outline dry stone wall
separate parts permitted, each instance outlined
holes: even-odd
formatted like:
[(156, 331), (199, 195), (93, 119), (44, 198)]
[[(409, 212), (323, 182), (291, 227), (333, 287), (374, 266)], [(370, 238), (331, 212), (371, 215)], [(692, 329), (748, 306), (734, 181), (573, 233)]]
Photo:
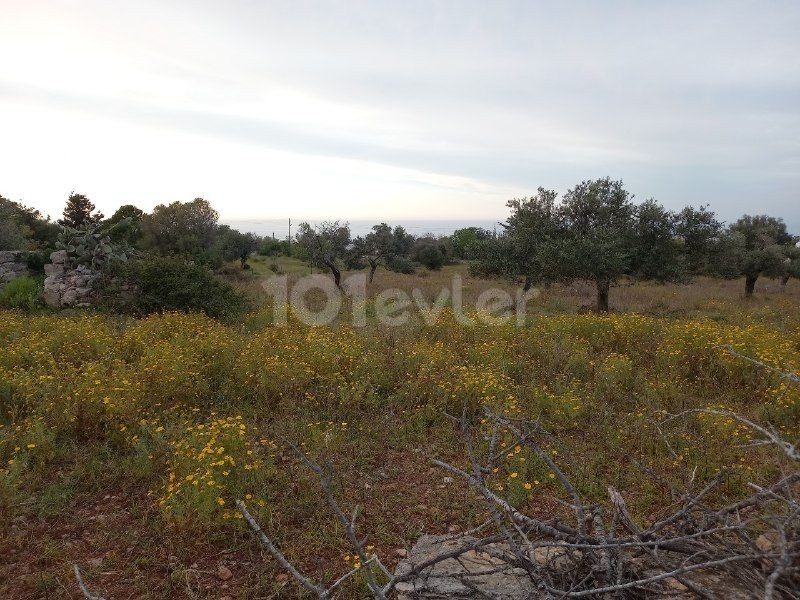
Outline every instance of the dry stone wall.
[(96, 286), (101, 275), (82, 264), (74, 268), (70, 265), (66, 251), (60, 250), (51, 254), (51, 264), (45, 265), (44, 299), (48, 306), (55, 307), (87, 306), (92, 304), (96, 296)]
[(0, 251), (0, 288), (17, 277), (30, 275), (30, 272), (25, 262), (23, 251)]

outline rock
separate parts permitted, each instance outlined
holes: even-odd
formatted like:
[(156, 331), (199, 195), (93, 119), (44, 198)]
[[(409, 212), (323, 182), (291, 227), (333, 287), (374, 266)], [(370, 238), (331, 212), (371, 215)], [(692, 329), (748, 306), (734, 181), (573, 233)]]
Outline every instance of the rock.
[[(398, 600), (455, 598), (466, 599), (491, 597), (500, 600), (519, 600), (540, 598), (534, 584), (524, 570), (511, 567), (501, 560), (481, 551), (468, 551), (458, 559), (447, 559), (428, 568), (418, 577), (408, 582), (403, 582), (397, 586)], [(397, 566), (396, 574), (401, 575), (408, 572), (416, 565), (431, 558), (460, 547), (465, 543), (474, 542), (475, 538), (467, 537), (456, 540), (443, 536), (424, 535), (414, 544), (408, 557)], [(463, 576), (471, 574), (469, 580), (472, 587), (467, 586), (462, 582)], [(502, 545), (489, 545), (487, 549), (502, 550)]]
[(581, 559), (581, 554), (578, 550), (571, 554), (566, 548), (556, 545), (540, 547), (535, 548), (533, 558), (536, 563), (553, 571), (558, 572), (562, 572), (572, 568), (576, 561)]
[(59, 291), (55, 290), (44, 290), (43, 297), (46, 304), (51, 307), (59, 307), (61, 298)]
[(217, 575), (222, 581), (226, 581), (230, 579), (233, 575), (231, 571), (228, 567), (224, 566), (220, 566), (217, 571)]
[(406, 549), (404, 548), (398, 548), (394, 550), (394, 555), (398, 557), (403, 558), (407, 557), (408, 553)]
[(98, 568), (102, 565), (103, 561), (103, 557), (96, 557), (98, 558), (93, 558), (88, 560), (88, 564), (93, 568)]
[(51, 253), (50, 257), (51, 263), (61, 265), (67, 264), (67, 254), (66, 250), (59, 250)]
[(76, 303), (78, 298), (77, 291), (73, 288), (69, 288), (71, 289), (67, 289), (61, 297), (61, 301), (60, 302), (61, 306), (70, 306)]
[(44, 267), (45, 274), (48, 276), (56, 276), (63, 275), (65, 268), (63, 265), (57, 264), (46, 264)]
[(288, 574), (286, 573), (279, 573), (276, 577), (276, 581), (280, 583), (284, 583), (288, 582), (289, 578)]
[(777, 532), (771, 531), (761, 535), (756, 539), (755, 543), (759, 550), (764, 553), (768, 553), (771, 552), (775, 545), (775, 541), (777, 540)]
[(0, 264), (13, 263), (17, 261), (22, 253), (19, 251), (0, 251)]

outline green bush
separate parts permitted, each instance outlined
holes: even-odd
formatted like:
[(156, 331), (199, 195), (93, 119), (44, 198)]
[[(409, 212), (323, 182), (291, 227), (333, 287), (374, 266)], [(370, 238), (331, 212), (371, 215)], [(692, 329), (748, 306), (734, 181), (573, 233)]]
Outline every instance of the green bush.
[(430, 270), (439, 270), (445, 264), (445, 256), (439, 247), (432, 243), (423, 243), (416, 249), (415, 256), (416, 260)]
[(393, 255), (388, 257), (386, 261), (388, 269), (394, 272), (405, 274), (413, 274), (415, 271), (415, 266), (412, 261), (402, 256)]
[(31, 277), (22, 276), (14, 279), (9, 282), (0, 290), (0, 306), (6, 308), (13, 308), (25, 310), (32, 310), (42, 305), (41, 295), (42, 293), (42, 288), (41, 284), (38, 280)]
[[(175, 257), (147, 256), (130, 262), (123, 267), (121, 278), (126, 284), (136, 286), (136, 291), (131, 296), (129, 306), (138, 312), (147, 313), (167, 311), (202, 312), (212, 317), (221, 319), (230, 318), (242, 313), (248, 308), (248, 302), (244, 295), (227, 283), (218, 279), (206, 267)], [(108, 304), (114, 304), (114, 287), (110, 286), (106, 293)]]

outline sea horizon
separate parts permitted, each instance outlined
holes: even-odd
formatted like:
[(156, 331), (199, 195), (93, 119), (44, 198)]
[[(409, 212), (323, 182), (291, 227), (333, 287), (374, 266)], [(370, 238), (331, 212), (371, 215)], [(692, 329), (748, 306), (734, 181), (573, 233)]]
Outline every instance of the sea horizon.
[[(350, 220), (340, 219), (341, 223), (349, 223), (352, 236), (367, 235), (374, 225), (383, 222), (392, 227), (401, 226), (409, 233), (417, 237), (429, 235), (436, 237), (451, 235), (456, 230), (469, 227), (480, 227), (492, 232), (501, 230), (499, 223), (504, 219), (396, 219), (374, 220), (358, 219)], [(285, 239), (289, 234), (289, 228), (288, 219), (221, 219), (220, 222), (233, 228), (246, 233), (254, 233), (261, 236), (272, 236), (278, 239)], [(313, 226), (332, 219), (291, 219), (292, 236), (296, 233), (300, 223), (306, 222)]]

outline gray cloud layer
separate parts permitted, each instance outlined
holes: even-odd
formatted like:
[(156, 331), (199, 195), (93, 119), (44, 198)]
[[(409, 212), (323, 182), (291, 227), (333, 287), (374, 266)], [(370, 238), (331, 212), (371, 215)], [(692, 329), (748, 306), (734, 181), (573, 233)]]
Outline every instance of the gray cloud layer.
[[(86, 112), (306, 154), (352, 158), (435, 173), (456, 175), (517, 188), (524, 194), (540, 185), (562, 190), (580, 179), (608, 174), (625, 179), (636, 194), (658, 198), (670, 207), (709, 201), (728, 220), (743, 212), (768, 212), (781, 216), (800, 231), (800, 4), (794, 2), (547, 3), (511, 2), (378, 2), (314, 3), (310, 2), (133, 4), (126, 13), (112, 12), (108, 4), (84, 5), (82, 18), (103, 34), (97, 43), (123, 48), (154, 81), (177, 81), (195, 97), (154, 93), (122, 94), (114, 90), (52, 89), (46, 81), (0, 80), (0, 99)], [(348, 129), (319, 127), (320, 114), (286, 120), (281, 113), (258, 113), (258, 103), (274, 82), (371, 116), (372, 121)], [(246, 115), (215, 107), (247, 104)]]

